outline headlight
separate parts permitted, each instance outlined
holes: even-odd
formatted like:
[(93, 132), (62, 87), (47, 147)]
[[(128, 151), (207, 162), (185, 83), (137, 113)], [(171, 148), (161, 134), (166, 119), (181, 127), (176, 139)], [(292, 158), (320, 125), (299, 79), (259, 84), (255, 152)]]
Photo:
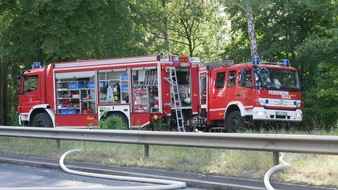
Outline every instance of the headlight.
[(302, 118), (302, 113), (297, 113), (296, 116), (296, 118)]
[(300, 100), (297, 104), (297, 107), (301, 107), (301, 102)]
[(256, 111), (256, 115), (259, 116), (263, 116), (267, 115), (267, 112), (265, 111)]

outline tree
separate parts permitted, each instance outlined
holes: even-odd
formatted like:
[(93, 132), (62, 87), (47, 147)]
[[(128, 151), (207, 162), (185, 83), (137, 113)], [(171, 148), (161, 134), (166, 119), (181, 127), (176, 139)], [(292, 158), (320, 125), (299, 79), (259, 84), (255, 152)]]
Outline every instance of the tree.
[(233, 4), (241, 9), (242, 10), (238, 12), (244, 12), (242, 13), (246, 16), (247, 26), (247, 32), (250, 44), (250, 47), (251, 57), (258, 56), (257, 43), (255, 28), (254, 11), (255, 9), (256, 11), (258, 7), (263, 7), (259, 5), (263, 2), (259, 1), (245, 0), (233, 1), (229, 0), (231, 1), (226, 1), (226, 5), (230, 5)]
[[(78, 0), (43, 1), (35, 0), (26, 0), (10, 1), (1, 1), (0, 16), (1, 23), (0, 36), (1, 71), (0, 76), (1, 80), (0, 91), (6, 95), (1, 96), (1, 118), (8, 121), (8, 113), (15, 111), (16, 103), (12, 104), (9, 100), (13, 96), (16, 77), (21, 71), (29, 69), (33, 61), (39, 61), (46, 65), (52, 62), (69, 61), (79, 59), (103, 58), (132, 55), (141, 55), (145, 53), (144, 48), (140, 45), (144, 39), (141, 31), (137, 30), (131, 11), (132, 2), (125, 0), (100, 0), (96, 1)], [(8, 110), (7, 105), (12, 109)]]
[(297, 60), (298, 60), (310, 63), (315, 68), (308, 70), (313, 80), (311, 87), (307, 87), (307, 90), (304, 95), (306, 99), (304, 107), (304, 111), (306, 116), (306, 122), (311, 124), (314, 123), (320, 123), (322, 128), (329, 129), (337, 124), (338, 120), (337, 118), (338, 112), (338, 64), (337, 66), (338, 58), (338, 30), (336, 28), (327, 30), (325, 35), (319, 35), (315, 34), (309, 37), (301, 44), (297, 47), (298, 53)]
[(146, 41), (147, 45), (146, 46), (149, 52), (163, 52), (168, 53), (169, 47), (171, 52), (175, 54), (194, 56), (198, 56), (206, 61), (218, 59), (221, 52), (222, 45), (225, 41), (224, 34), (224, 23), (225, 17), (220, 15), (220, 8), (219, 4), (201, 0), (196, 1), (192, 0), (140, 0), (132, 9), (137, 20), (136, 23), (140, 24), (141, 30), (145, 31)]
[[(170, 38), (172, 45), (173, 53), (178, 54), (183, 54), (180, 52), (186, 52), (183, 50), (188, 49), (188, 56), (198, 56), (202, 57), (206, 60), (212, 60), (216, 57), (218, 57), (218, 51), (217, 46), (214, 45), (222, 42), (222, 35), (223, 28), (221, 27), (225, 18), (219, 15), (220, 8), (219, 4), (201, 0), (197, 1), (191, 0), (172, 0), (166, 8), (169, 20)], [(203, 53), (208, 51), (208, 54)]]
[(0, 125), (10, 125), (11, 121), (10, 120), (10, 114), (13, 110), (9, 109), (11, 108), (11, 101), (9, 101), (10, 94), (9, 93), (9, 89), (10, 89), (12, 85), (8, 81), (8, 79), (9, 66), (10, 65), (7, 58), (8, 53), (6, 47), (3, 42), (7, 39), (2, 37), (2, 36), (4, 32), (9, 26), (10, 21), (7, 19), (7, 15), (10, 15), (10, 10), (13, 6), (14, 2), (9, 0), (5, 0), (0, 2), (0, 56), (0, 109)]

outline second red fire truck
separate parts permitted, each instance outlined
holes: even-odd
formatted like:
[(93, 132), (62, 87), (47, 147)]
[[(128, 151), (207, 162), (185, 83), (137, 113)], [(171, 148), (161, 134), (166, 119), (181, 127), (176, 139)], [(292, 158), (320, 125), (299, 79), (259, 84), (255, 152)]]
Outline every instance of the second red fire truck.
[(200, 68), (201, 102), (201, 109), (196, 127), (207, 129), (209, 127), (215, 128), (219, 127), (224, 129), (228, 132), (234, 132), (246, 130), (250, 127), (270, 126), (289, 126), (293, 123), (302, 121), (302, 97), (297, 73), (295, 68), (290, 67), (289, 61), (285, 59), (280, 63), (259, 62), (259, 58), (255, 57), (251, 63), (246, 63), (233, 65), (233, 61), (220, 61), (207, 64)]

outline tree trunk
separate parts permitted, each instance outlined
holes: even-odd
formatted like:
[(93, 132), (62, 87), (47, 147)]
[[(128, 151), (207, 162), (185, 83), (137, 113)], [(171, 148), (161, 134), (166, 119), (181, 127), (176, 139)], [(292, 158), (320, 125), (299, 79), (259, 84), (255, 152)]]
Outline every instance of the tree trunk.
[(248, 7), (246, 11), (247, 20), (248, 30), (248, 34), (250, 42), (251, 57), (258, 56), (257, 45), (256, 37), (255, 33), (254, 22), (253, 11), (251, 7)]
[(0, 45), (0, 80), (1, 78), (0, 83), (0, 125), (4, 125), (4, 110), (3, 112), (4, 106), (4, 102), (5, 104), (3, 97), (4, 97), (3, 88), (4, 82), (3, 77), (4, 79), (3, 74), (4, 74), (3, 69), (3, 58), (2, 54), (3, 52), (1, 51), (2, 49)]
[[(171, 49), (170, 44), (169, 29), (169, 25), (167, 17), (165, 15), (164, 19), (164, 23), (166, 28), (165, 35), (165, 40), (167, 44), (168, 50), (168, 55), (170, 59)], [(162, 0), (162, 5), (163, 9), (165, 9), (166, 3), (167, 0)]]
[(3, 98), (2, 96), (3, 102), (3, 123), (5, 126), (9, 126), (10, 125), (9, 118), (9, 112), (10, 114), (9, 107), (9, 102), (8, 85), (8, 67), (5, 61), (3, 59), (2, 61), (2, 76), (1, 78), (3, 82), (2, 83), (2, 88)]

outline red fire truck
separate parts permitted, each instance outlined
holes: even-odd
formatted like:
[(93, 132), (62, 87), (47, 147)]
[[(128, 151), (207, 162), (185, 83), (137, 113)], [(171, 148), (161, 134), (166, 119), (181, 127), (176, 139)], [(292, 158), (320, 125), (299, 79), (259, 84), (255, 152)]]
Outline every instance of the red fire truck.
[(280, 63), (274, 64), (265, 62), (259, 63), (259, 58), (255, 57), (251, 63), (238, 64), (234, 65), (232, 61), (215, 62), (207, 64), (200, 68), (200, 81), (201, 107), (199, 117), (196, 123), (195, 127), (205, 129), (208, 127), (219, 127), (229, 132), (234, 132), (243, 130), (253, 126), (272, 125), (289, 125), (295, 122), (300, 122), (302, 119), (302, 97), (297, 73), (295, 68), (290, 67), (289, 60), (284, 60)]
[(190, 58), (182, 56), (172, 56), (165, 58), (161, 55), (95, 60), (81, 60), (70, 62), (53, 63), (41, 68), (40, 63), (35, 62), (32, 69), (23, 72), (20, 82), (18, 113), (20, 125), (42, 127), (60, 127), (83, 128), (90, 126), (97, 126), (97, 121), (106, 115), (109, 117), (116, 116), (121, 118), (124, 124), (130, 128), (147, 126), (153, 119), (166, 117), (174, 120), (179, 131), (185, 131), (185, 123), (189, 123), (189, 118), (198, 113), (200, 99), (199, 94), (199, 58)]

